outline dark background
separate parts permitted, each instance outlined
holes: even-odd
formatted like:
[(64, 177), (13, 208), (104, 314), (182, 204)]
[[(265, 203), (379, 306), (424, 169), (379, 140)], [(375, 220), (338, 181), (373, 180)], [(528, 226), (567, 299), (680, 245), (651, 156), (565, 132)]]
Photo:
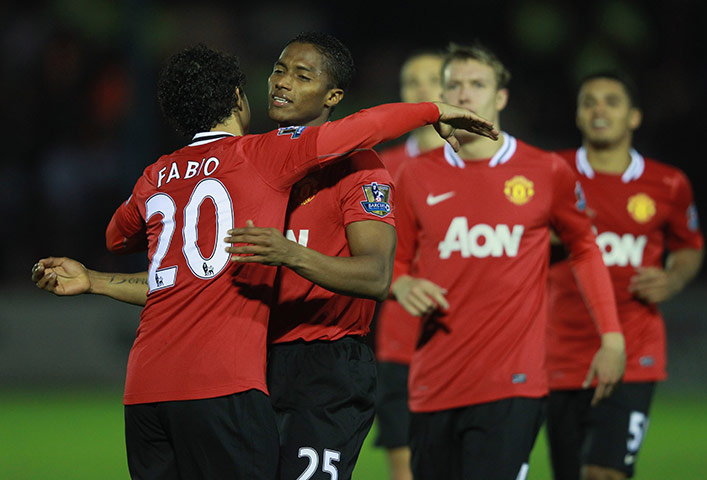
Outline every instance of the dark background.
[(26, 282), (31, 264), (45, 255), (71, 255), (96, 268), (143, 268), (143, 256), (130, 260), (111, 256), (104, 249), (104, 229), (117, 205), (127, 197), (144, 167), (187, 141), (172, 132), (157, 109), (155, 89), (156, 75), (168, 55), (196, 41), (239, 55), (248, 78), (247, 89), (253, 111), (252, 133), (261, 133), (274, 127), (266, 115), (266, 78), (284, 43), (302, 30), (320, 30), (335, 34), (349, 46), (357, 63), (357, 75), (337, 115), (344, 115), (374, 104), (398, 100), (398, 71), (404, 56), (421, 47), (443, 47), (450, 41), (467, 44), (477, 39), (495, 49), (512, 72), (510, 103), (502, 115), (502, 128), (527, 141), (548, 149), (577, 146), (579, 137), (574, 125), (574, 81), (582, 74), (597, 68), (620, 66), (637, 78), (646, 116), (634, 142), (641, 153), (682, 167), (692, 179), (699, 211), (704, 215), (707, 200), (701, 183), (702, 149), (707, 82), (705, 33), (707, 20), (702, 2), (681, 0), (666, 2), (593, 1), (582, 5), (561, 1), (504, 1), (430, 5), (381, 12), (356, 3), (322, 6), (300, 2), (259, 2), (243, 6), (242, 2), (216, 2), (67, 0), (50, 2), (21, 2), (0, 7), (2, 157), (0, 167), (3, 230), (0, 265), (2, 282)]
[[(706, 215), (707, 201), (702, 174), (707, 78), (707, 15), (703, 2), (682, 0), (668, 2), (516, 0), (454, 3), (442, 2), (380, 10), (355, 2), (340, 3), (270, 2), (57, 0), (46, 2), (4, 2), (0, 8), (0, 116), (2, 148), (0, 162), (0, 224), (4, 230), (0, 238), (0, 358), (0, 380), (60, 378), (87, 361), (79, 346), (91, 344), (91, 315), (125, 315), (116, 302), (79, 299), (56, 299), (35, 290), (29, 279), (31, 265), (42, 256), (73, 256), (96, 270), (143, 271), (147, 264), (145, 254), (117, 257), (106, 252), (104, 230), (116, 207), (126, 199), (145, 166), (188, 141), (175, 135), (160, 115), (155, 92), (156, 77), (167, 56), (197, 41), (238, 55), (248, 76), (247, 90), (254, 117), (251, 132), (260, 133), (275, 128), (266, 116), (266, 79), (285, 42), (301, 31), (318, 30), (335, 34), (350, 47), (358, 67), (355, 80), (336, 114), (337, 118), (365, 107), (398, 100), (398, 71), (406, 55), (420, 48), (443, 48), (450, 41), (464, 44), (479, 40), (494, 49), (512, 72), (509, 104), (502, 116), (502, 129), (545, 149), (577, 147), (580, 138), (574, 124), (575, 80), (593, 70), (621, 66), (637, 80), (644, 109), (644, 123), (635, 136), (635, 147), (643, 154), (681, 167), (691, 178), (699, 213)], [(680, 345), (672, 349), (689, 353), (684, 363), (688, 379), (690, 364), (703, 358), (705, 271), (691, 288), (692, 294), (672, 303), (670, 311), (680, 320), (669, 325), (669, 336), (691, 340), (690, 349)], [(120, 382), (138, 310), (134, 309), (127, 327), (117, 327), (114, 320), (106, 319), (106, 345), (119, 352), (110, 379)], [(70, 346), (75, 330), (53, 333), (45, 317), (50, 314), (82, 316), (81, 321), (60, 320), (90, 335), (75, 341), (73, 355), (56, 351), (56, 358), (75, 358), (64, 365), (44, 358), (57, 347), (51, 339), (63, 338)], [(44, 365), (44, 372), (26, 370), (27, 364)], [(104, 375), (88, 369), (86, 379)], [(37, 331), (47, 344), (37, 347)], [(106, 360), (96, 352), (96, 365)]]

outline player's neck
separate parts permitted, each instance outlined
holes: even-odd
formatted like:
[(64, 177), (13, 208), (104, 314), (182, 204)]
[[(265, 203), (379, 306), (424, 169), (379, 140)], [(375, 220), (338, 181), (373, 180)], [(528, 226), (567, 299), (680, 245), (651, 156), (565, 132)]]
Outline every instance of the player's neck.
[(492, 157), (500, 149), (503, 144), (502, 139), (495, 141), (488, 138), (476, 135), (465, 137), (462, 141), (461, 147), (458, 153), (459, 157), (465, 161), (469, 161), (486, 160)]
[(232, 134), (236, 136), (244, 136), (247, 132), (242, 123), (239, 117), (234, 114), (222, 122), (218, 124), (210, 130), (213, 131), (218, 131), (227, 132)]
[(445, 141), (439, 135), (436, 131), (433, 126), (429, 125), (415, 130), (410, 134), (414, 137), (420, 151), (424, 152), (438, 148), (444, 145)]
[(621, 174), (627, 169), (631, 161), (630, 148), (630, 143), (624, 143), (606, 148), (595, 146), (585, 142), (584, 146), (587, 154), (587, 159), (593, 170), (598, 172), (612, 174)]

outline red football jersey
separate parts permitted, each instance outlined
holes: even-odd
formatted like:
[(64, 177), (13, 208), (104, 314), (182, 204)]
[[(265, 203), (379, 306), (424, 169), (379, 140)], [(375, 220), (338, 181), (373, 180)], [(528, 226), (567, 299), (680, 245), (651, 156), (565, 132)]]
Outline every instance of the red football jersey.
[[(409, 364), (415, 348), (420, 319), (407, 313), (396, 301), (388, 299), (382, 303), (376, 320), (375, 343), (376, 357), (378, 361), (405, 364)], [(387, 148), (380, 152), (381, 159), (394, 178), (396, 177), (401, 167), (409, 160), (419, 156), (421, 152), (418, 143), (413, 136), (408, 136), (404, 143)], [(410, 268), (414, 270), (414, 264)]]
[[(392, 179), (375, 152), (371, 150), (358, 152), (340, 163), (326, 167), (305, 177), (293, 187), (288, 208), (286, 232), (289, 239), (329, 256), (346, 257), (351, 256), (346, 235), (346, 228), (350, 223), (369, 220), (381, 221), (394, 226)], [(336, 294), (307, 280), (288, 268), (279, 268), (277, 284), (279, 291), (278, 301), (271, 313), (269, 331), (269, 342), (276, 343), (294, 341), (335, 340), (348, 335), (364, 335), (368, 332), (376, 303), (372, 300)]]
[(588, 217), (583, 211), (583, 199), (575, 175), (560, 157), (532, 147), (504, 133), (502, 147), (490, 160), (465, 162), (449, 147), (440, 148), (409, 161), (401, 170), (397, 182), (396, 221), (398, 232), (395, 276), (407, 273), (414, 259), (418, 275), (446, 288), (450, 309), (424, 319), (410, 367), (409, 390), (411, 410), (419, 412), (456, 408), (515, 396), (540, 397), (549, 391), (545, 369), (546, 281), (549, 252), (549, 234), (551, 226), (571, 249), (575, 268), (588, 293), (588, 300), (607, 324), (618, 327), (612, 290), (602, 285), (608, 283), (608, 274), (602, 263)]
[[(609, 271), (615, 292), (620, 320), (626, 343), (627, 359), (624, 381), (655, 381), (666, 379), (666, 341), (663, 320), (656, 305), (645, 303), (635, 298), (627, 289), (637, 266), (662, 266), (664, 251), (686, 248), (703, 248), (703, 238), (699, 228), (690, 182), (682, 172), (674, 167), (643, 157), (635, 151), (631, 151), (631, 163), (623, 174), (605, 174), (593, 171), (587, 160), (584, 148), (560, 152), (579, 177), (586, 196), (587, 210), (597, 234), (597, 242)], [(561, 261), (551, 266), (548, 279), (550, 316), (547, 341), (548, 353), (547, 359), (550, 385), (553, 389), (580, 388), (592, 359), (601, 341), (577, 287), (567, 261)]]
[(216, 397), (250, 389), (265, 391), (266, 330), (273, 294), (274, 268), (256, 264), (233, 264), (222, 243), (229, 228), (243, 226), (250, 218), (257, 226), (283, 229), (291, 186), (310, 171), (360, 148), (369, 148), (438, 118), (438, 108), (432, 104), (398, 104), (376, 107), (319, 127), (288, 127), (266, 134), (237, 137), (211, 132), (198, 135), (190, 145), (160, 159), (145, 169), (129, 200), (116, 211), (107, 231), (107, 245), (113, 251), (124, 252), (147, 248), (150, 264), (148, 274), (149, 292), (128, 362), (124, 403), (129, 404)]

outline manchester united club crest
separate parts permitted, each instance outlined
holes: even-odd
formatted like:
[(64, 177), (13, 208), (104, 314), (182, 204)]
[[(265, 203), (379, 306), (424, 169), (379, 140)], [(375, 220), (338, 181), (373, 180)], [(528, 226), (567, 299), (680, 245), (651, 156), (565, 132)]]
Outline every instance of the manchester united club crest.
[(639, 193), (628, 198), (627, 206), (627, 210), (630, 216), (637, 222), (642, 224), (650, 221), (656, 215), (656, 203), (651, 197), (644, 193)]
[(366, 200), (361, 202), (360, 202), (364, 210), (368, 213), (381, 217), (384, 217), (391, 213), (390, 198), (390, 186), (378, 183), (373, 181), (371, 184), (364, 185), (362, 187)]
[(534, 195), (534, 186), (533, 182), (522, 176), (515, 176), (505, 182), (504, 193), (507, 199), (511, 202), (517, 205), (523, 205), (529, 202)]
[(295, 204), (305, 206), (313, 200), (320, 188), (319, 184), (314, 175), (309, 175), (295, 184), (291, 193), (291, 199)]

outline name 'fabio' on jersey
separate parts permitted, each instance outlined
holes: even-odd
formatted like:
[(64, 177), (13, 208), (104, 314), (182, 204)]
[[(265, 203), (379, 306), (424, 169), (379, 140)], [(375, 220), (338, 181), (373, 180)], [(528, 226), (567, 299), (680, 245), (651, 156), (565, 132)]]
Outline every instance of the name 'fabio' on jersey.
[[(702, 249), (703, 243), (690, 183), (682, 171), (672, 166), (647, 158), (632, 149), (630, 163), (623, 174), (606, 174), (594, 171), (588, 161), (584, 148), (559, 152), (577, 174), (586, 194), (588, 214), (596, 231), (596, 240), (609, 271), (614, 288), (621, 325), (626, 340), (627, 360), (624, 381), (656, 381), (666, 378), (666, 339), (662, 317), (656, 305), (647, 304), (635, 298), (629, 290), (629, 283), (638, 267), (662, 267), (665, 251), (686, 248)], [(551, 388), (579, 388), (583, 380), (600, 340), (589, 319), (589, 312), (583, 303), (567, 261), (552, 265), (549, 275), (550, 322), (548, 332), (548, 364)]]
[(574, 175), (560, 157), (527, 145), (504, 132), (502, 147), (492, 159), (464, 162), (449, 146), (434, 150), (404, 165), (397, 180), (398, 194), (396, 217), (398, 236), (396, 272), (414, 263), (416, 276), (428, 279), (448, 290), (449, 311), (425, 319), (411, 363), (410, 378), (410, 406), (412, 411), (431, 411), (487, 402), (514, 396), (540, 397), (547, 393), (547, 380), (544, 368), (544, 343), (546, 320), (545, 278), (547, 271), (550, 225), (556, 225), (565, 234), (593, 238), (587, 216), (582, 210), (585, 201)]

